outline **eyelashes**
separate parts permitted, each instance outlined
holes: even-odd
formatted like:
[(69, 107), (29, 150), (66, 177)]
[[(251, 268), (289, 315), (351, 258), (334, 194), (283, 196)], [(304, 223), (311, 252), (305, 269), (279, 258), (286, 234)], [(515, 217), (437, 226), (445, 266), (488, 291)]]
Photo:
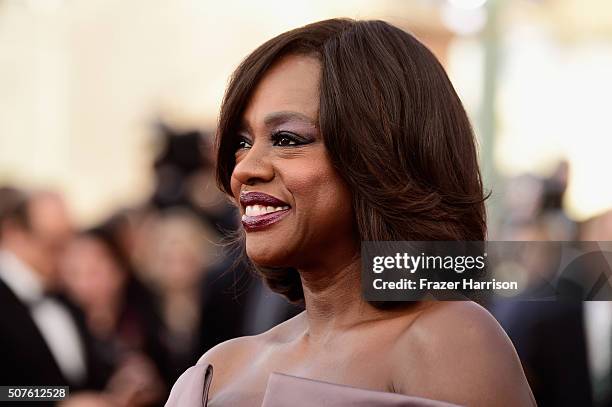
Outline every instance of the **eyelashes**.
[[(313, 140), (310, 138), (306, 138), (291, 132), (281, 130), (275, 132), (270, 135), (270, 141), (273, 147), (296, 147), (310, 144)], [(241, 135), (239, 135), (237, 139), (236, 148), (236, 152), (243, 150), (249, 150), (252, 146), (253, 142), (246, 137)]]
[(274, 146), (278, 146), (285, 147), (307, 144), (307, 142), (301, 137), (294, 133), (289, 132), (285, 131), (279, 131), (272, 134), (271, 139)]
[(235, 150), (236, 150), (237, 153), (239, 150), (243, 150), (248, 149), (251, 147), (251, 143), (248, 139), (243, 136), (238, 136), (238, 137)]

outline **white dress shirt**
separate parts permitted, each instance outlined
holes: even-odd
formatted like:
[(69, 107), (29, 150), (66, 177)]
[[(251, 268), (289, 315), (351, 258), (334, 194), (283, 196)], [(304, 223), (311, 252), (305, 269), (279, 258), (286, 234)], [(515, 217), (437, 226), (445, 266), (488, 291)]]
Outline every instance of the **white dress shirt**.
[(612, 368), (612, 302), (608, 301), (584, 301), (584, 315), (585, 333), (587, 345), (588, 364), (593, 386), (594, 395), (596, 399), (612, 392), (612, 388), (610, 388), (610, 372)]
[(0, 250), (0, 277), (21, 302), (28, 306), (34, 322), (41, 334), (63, 374), (71, 383), (76, 384), (82, 383), (85, 378), (86, 372), (84, 349), (77, 327), (69, 311), (58, 301), (44, 295), (43, 283), (38, 275), (27, 265), (10, 252)]

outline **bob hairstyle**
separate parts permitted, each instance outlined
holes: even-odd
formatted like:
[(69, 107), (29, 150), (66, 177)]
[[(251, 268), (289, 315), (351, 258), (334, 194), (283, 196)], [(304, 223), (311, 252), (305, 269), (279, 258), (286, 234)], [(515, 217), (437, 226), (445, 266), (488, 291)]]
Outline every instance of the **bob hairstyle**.
[[(428, 49), (410, 34), (384, 21), (358, 21), (347, 19), (329, 19), (286, 32), (262, 44), (242, 62), (232, 76), (222, 104), (216, 142), (217, 152), (217, 182), (223, 191), (232, 196), (230, 182), (236, 162), (237, 132), (245, 108), (254, 89), (268, 69), (281, 58), (288, 55), (315, 56), (321, 63), (319, 127), (332, 164), (352, 191), (352, 202), (358, 238), (363, 241), (483, 241), (486, 234), (486, 219), (483, 189), (472, 127), (460, 100), (440, 63)], [(270, 288), (295, 302), (304, 299), (301, 281), (297, 270), (290, 268), (263, 268), (253, 265), (256, 271), (263, 276)], [(239, 244), (244, 254), (244, 231), (240, 230)]]

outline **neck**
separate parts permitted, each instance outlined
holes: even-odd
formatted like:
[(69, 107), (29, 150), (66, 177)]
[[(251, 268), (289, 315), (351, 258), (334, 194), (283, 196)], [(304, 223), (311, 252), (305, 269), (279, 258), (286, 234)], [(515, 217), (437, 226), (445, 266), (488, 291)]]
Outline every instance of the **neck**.
[(324, 340), (339, 332), (347, 330), (361, 323), (377, 319), (382, 313), (362, 298), (361, 287), (361, 262), (358, 252), (350, 256), (336, 256), (336, 258), (344, 258), (344, 261), (333, 264), (320, 265), (308, 268), (299, 268), (303, 288), (306, 310), (306, 332), (310, 339)]

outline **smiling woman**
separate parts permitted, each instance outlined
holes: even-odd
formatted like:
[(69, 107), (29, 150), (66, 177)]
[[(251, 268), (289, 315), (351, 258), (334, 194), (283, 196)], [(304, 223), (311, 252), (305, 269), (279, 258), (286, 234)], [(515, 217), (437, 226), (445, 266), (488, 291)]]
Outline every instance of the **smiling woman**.
[(360, 242), (364, 240), (484, 240), (486, 231), (484, 200), (472, 129), (464, 110), (443, 69), (431, 52), (411, 35), (385, 22), (333, 19), (292, 30), (268, 41), (246, 58), (233, 75), (222, 106), (217, 141), (217, 175), (220, 186), (240, 208), (243, 227), (238, 243), (244, 247), (247, 257), (271, 288), (307, 308), (303, 313), (261, 335), (234, 339), (210, 350), (176, 382), (167, 405), (254, 406), (309, 405), (347, 406), (356, 404), (372, 406), (439, 406), (453, 404), (476, 406), (520, 406), (535, 404), (512, 344), (494, 319), (482, 308), (472, 302), (418, 302), (393, 304), (368, 303), (362, 299), (360, 276)]

